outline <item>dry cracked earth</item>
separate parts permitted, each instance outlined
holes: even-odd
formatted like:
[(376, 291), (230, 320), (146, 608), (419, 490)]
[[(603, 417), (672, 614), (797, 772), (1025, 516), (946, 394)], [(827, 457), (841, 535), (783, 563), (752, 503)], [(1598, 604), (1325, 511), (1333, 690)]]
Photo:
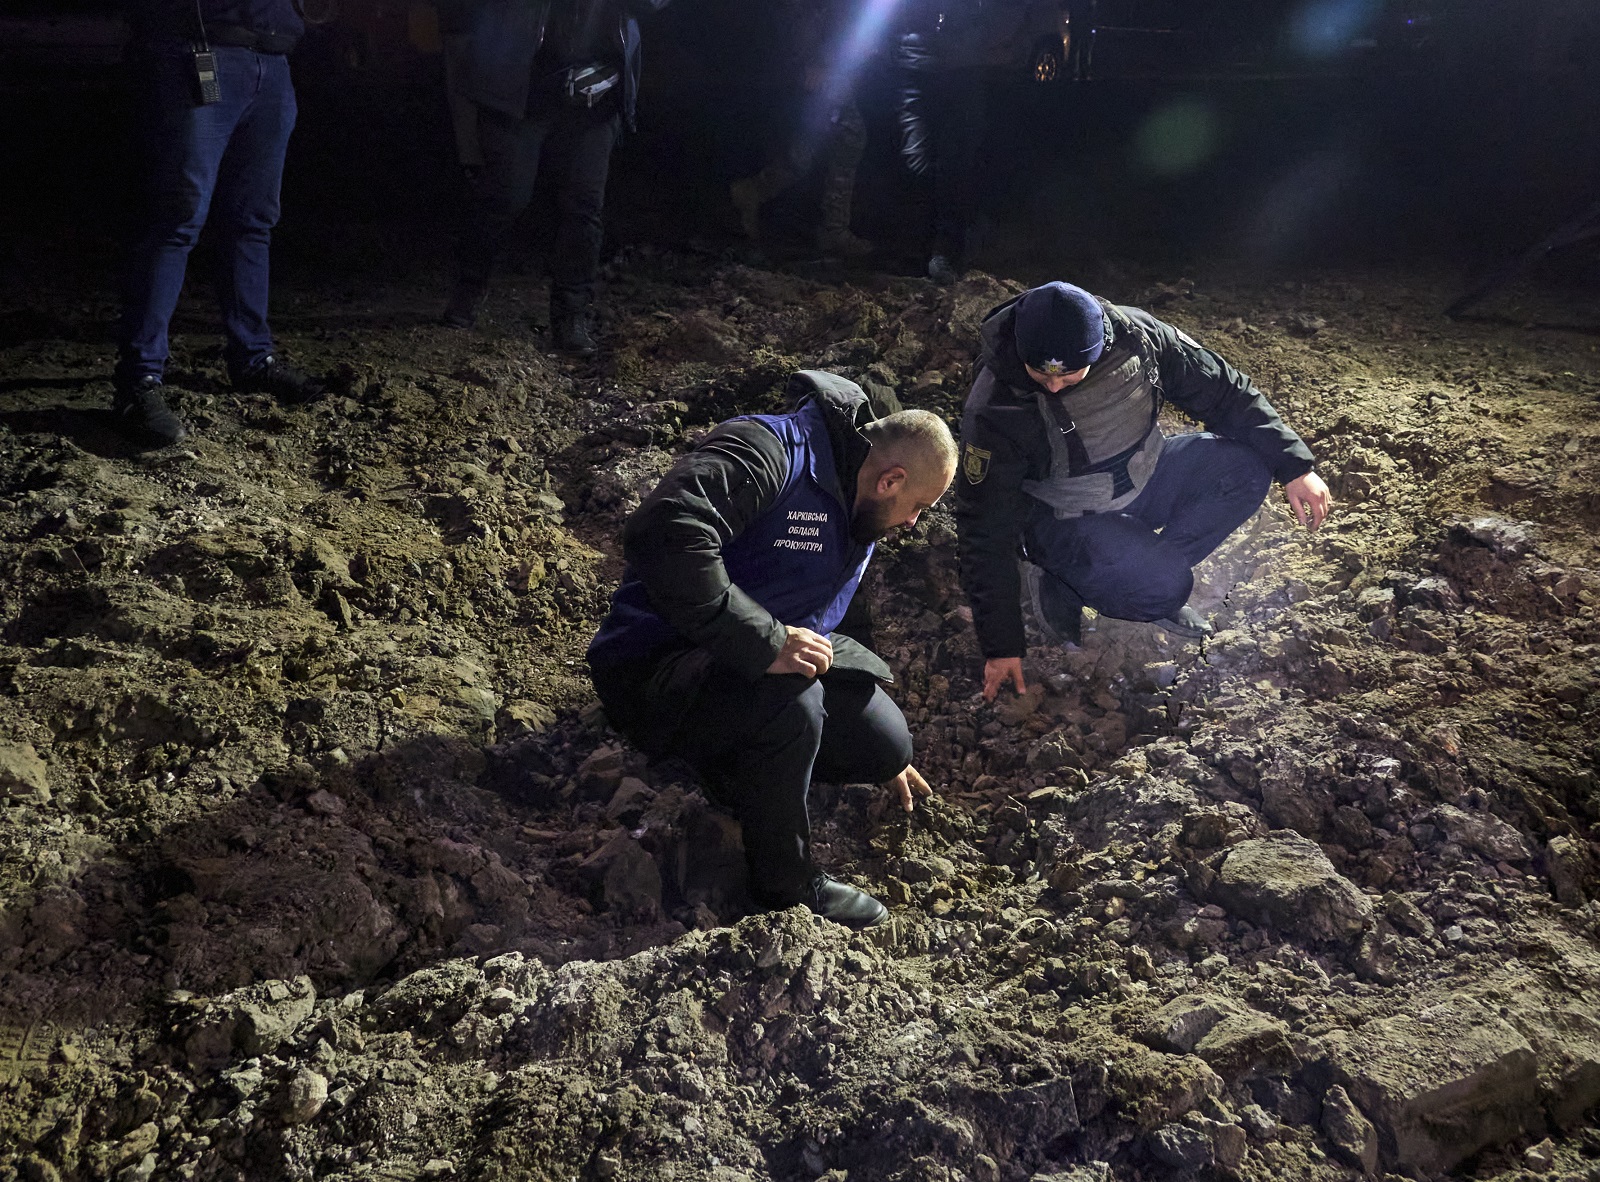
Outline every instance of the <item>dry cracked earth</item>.
[(776, 408), (788, 372), (815, 365), (857, 378), (875, 395), (958, 417), (979, 315), (1020, 285), (975, 274), (953, 289), (869, 275), (834, 284), (694, 256), (636, 250), (613, 280), (604, 364), (558, 361), (518, 317), (532, 286), (508, 285), (474, 336), (430, 326), (432, 292), (285, 290), (278, 325), (297, 360), (338, 375), (326, 402), (293, 409), (229, 391), (203, 304), (180, 316), (174, 370), (196, 436), (179, 449), (134, 455), (105, 428), (108, 306), (63, 286), (0, 310), (0, 877), (0, 1175), (29, 1180), (598, 1179), (1063, 1182), (1162, 1178), (1600, 1180), (1600, 741), (1595, 724), (1600, 653), (1600, 375), (1594, 294), (1524, 286), (1480, 320), (1441, 320), (1452, 284), (1411, 273), (1322, 273), (1300, 282), (1108, 269), (1083, 279), (1109, 297), (1150, 307), (1246, 368), (1311, 442), (1341, 506), (1319, 535), (1297, 529), (1276, 496), (1203, 570), (1197, 599), (1219, 626), (1203, 646), (1100, 618), (1080, 651), (1033, 650), (1027, 695), (986, 704), (945, 511), (883, 548), (865, 588), (935, 796), (907, 818), (870, 785), (816, 786), (824, 862), (894, 905), (892, 926), (858, 935), (800, 912), (747, 915), (737, 829), (677, 766), (649, 766), (608, 730), (588, 691), (581, 654), (618, 575), (618, 524), (675, 455), (727, 415)]

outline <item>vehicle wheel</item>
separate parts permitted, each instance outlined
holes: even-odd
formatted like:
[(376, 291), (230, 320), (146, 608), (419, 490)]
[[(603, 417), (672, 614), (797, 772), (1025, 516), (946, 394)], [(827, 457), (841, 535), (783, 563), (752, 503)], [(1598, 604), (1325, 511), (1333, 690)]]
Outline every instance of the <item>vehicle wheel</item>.
[(1063, 74), (1062, 46), (1056, 41), (1042, 41), (1036, 46), (1031, 58), (1030, 67), (1030, 75), (1033, 81), (1040, 84), (1051, 84), (1060, 80)]

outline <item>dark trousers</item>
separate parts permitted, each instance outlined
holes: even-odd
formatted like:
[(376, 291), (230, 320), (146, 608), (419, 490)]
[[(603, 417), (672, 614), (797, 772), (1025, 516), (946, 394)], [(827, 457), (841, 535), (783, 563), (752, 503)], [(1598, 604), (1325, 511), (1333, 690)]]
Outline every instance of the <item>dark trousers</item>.
[(484, 163), (477, 193), (461, 243), (459, 271), (463, 283), (486, 286), (508, 230), (529, 206), (545, 151), (558, 146), (564, 151), (565, 170), (559, 189), (557, 234), (550, 268), (552, 281), (551, 310), (555, 318), (586, 315), (593, 301), (603, 235), (603, 206), (611, 154), (620, 130), (619, 114), (552, 106), (534, 111), (523, 120), (482, 108), (477, 130)]
[(976, 212), (978, 192), (978, 158), (985, 131), (986, 99), (983, 71), (979, 68), (906, 71), (900, 97), (902, 149), (915, 172), (931, 172), (933, 185), (933, 235), (931, 253), (959, 261), (965, 254), (969, 229)]
[(1172, 616), (1186, 603), (1193, 588), (1192, 569), (1259, 508), (1271, 486), (1271, 474), (1259, 456), (1246, 445), (1204, 431), (1167, 438), (1149, 483), (1124, 510), (1059, 520), (1048, 507), (1035, 502), (1025, 529), (1028, 556), (1074, 591), (1084, 604), (1107, 616), (1146, 622)]
[(188, 257), (209, 217), (218, 248), (217, 286), (227, 340), (227, 362), (235, 374), (262, 360), (275, 349), (268, 324), (269, 254), (271, 231), (278, 221), (281, 176), (297, 109), (287, 58), (237, 47), (217, 46), (215, 52), (222, 100), (202, 107), (193, 101), (193, 54), (179, 47), (139, 50), (132, 59), (139, 86), (137, 118), (147, 170), (147, 204), (126, 265), (118, 340), (118, 378), (125, 381), (163, 373), (168, 355), (168, 328), (184, 283)]
[[(902, 712), (876, 682), (840, 673), (812, 680), (799, 675), (766, 675), (754, 682), (713, 667), (671, 737), (652, 756), (677, 755), (697, 770), (712, 797), (735, 811), (741, 823), (753, 895), (769, 907), (800, 903), (815, 871), (811, 860), (808, 794), (813, 776), (834, 783), (883, 782), (899, 774), (911, 761), (912, 741)], [(594, 682), (613, 720), (635, 717), (649, 706), (630, 699), (639, 679), (609, 679), (597, 671)]]

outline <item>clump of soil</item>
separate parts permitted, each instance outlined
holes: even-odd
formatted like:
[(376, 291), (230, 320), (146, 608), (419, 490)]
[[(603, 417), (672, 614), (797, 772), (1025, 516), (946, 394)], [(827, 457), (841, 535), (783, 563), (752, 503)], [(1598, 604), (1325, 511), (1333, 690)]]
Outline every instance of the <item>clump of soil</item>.
[(98, 308), (69, 293), (33, 293), (51, 339), (9, 337), (0, 356), (20, 406), (0, 419), (0, 1170), (30, 1179), (512, 1178), (1045, 1180), (1600, 1175), (1600, 746), (1595, 729), (1600, 648), (1595, 354), (1580, 334), (1436, 320), (1438, 292), (1375, 274), (1302, 284), (1108, 278), (1105, 295), (1151, 307), (1250, 371), (1311, 443), (1341, 505), (1324, 532), (1307, 535), (1276, 498), (1202, 569), (1197, 600), (1219, 627), (1203, 645), (1100, 618), (1080, 651), (1034, 649), (1027, 694), (986, 705), (945, 511), (883, 548), (863, 587), (935, 796), (908, 819), (872, 785), (817, 785), (819, 857), (894, 906), (893, 925), (857, 935), (798, 911), (747, 917), (738, 831), (678, 766), (646, 766), (592, 707), (581, 656), (619, 572), (618, 525), (676, 454), (724, 416), (777, 409), (788, 373), (817, 365), (856, 378), (877, 399), (959, 415), (980, 314), (1021, 286), (975, 274), (948, 291), (905, 279), (835, 284), (640, 251), (612, 290), (609, 361), (579, 365), (548, 356), (513, 287), (496, 298), (481, 335), (432, 327), (405, 291), (369, 297), (382, 326), (357, 332), (338, 292), (290, 292), (289, 352), (338, 376), (327, 401), (292, 410), (230, 392), (210, 341), (180, 333), (171, 376), (196, 435), (181, 448), (138, 456), (107, 430)]

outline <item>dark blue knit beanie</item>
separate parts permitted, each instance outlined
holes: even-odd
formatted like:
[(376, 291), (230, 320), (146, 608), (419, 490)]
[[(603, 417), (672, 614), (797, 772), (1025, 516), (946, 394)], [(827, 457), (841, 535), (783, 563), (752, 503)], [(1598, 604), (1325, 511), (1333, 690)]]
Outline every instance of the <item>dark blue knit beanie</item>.
[(1104, 345), (1104, 319), (1100, 304), (1092, 295), (1077, 286), (1057, 281), (1031, 290), (1023, 295), (1016, 306), (1014, 333), (1018, 354), (1027, 366), (1047, 374), (1073, 373), (1093, 364), (1101, 355)]

